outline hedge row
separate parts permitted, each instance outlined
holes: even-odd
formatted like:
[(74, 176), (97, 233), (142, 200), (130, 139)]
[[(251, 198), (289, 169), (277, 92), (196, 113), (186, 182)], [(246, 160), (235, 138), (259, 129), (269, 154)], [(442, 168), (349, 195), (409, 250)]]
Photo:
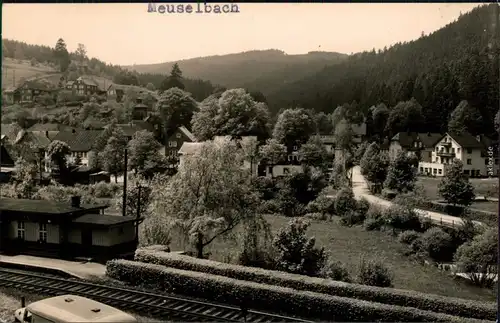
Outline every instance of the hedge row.
[(258, 268), (228, 264), (185, 256), (177, 254), (145, 249), (137, 249), (135, 256), (135, 260), (140, 262), (149, 263), (171, 267), (179, 269), (229, 277), (236, 279), (291, 288), (304, 291), (311, 291), (336, 296), (352, 298), (368, 301), (393, 305), (414, 307), (419, 309), (471, 318), (495, 320), (497, 307), (494, 302), (489, 303), (415, 292), (411, 291), (354, 284), (275, 271)]
[(305, 291), (299, 291), (289, 288), (267, 285), (220, 276), (197, 272), (187, 271), (156, 265), (124, 260), (112, 260), (107, 263), (107, 276), (135, 285), (155, 286), (155, 288), (166, 291), (175, 291), (184, 295), (237, 306), (245, 304), (251, 304), (252, 308), (277, 312), (291, 316), (330, 321), (347, 321), (424, 322), (486, 322), (481, 320), (466, 318), (420, 310), (415, 308), (373, 303), (365, 301)]

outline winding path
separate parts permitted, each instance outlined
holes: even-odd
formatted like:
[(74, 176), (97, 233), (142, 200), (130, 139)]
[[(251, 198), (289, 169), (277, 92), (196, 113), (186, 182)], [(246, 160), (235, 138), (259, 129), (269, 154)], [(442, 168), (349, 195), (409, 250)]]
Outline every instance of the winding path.
[[(367, 182), (362, 174), (359, 166), (356, 166), (351, 169), (352, 175), (353, 192), (356, 199), (365, 198), (370, 204), (377, 205), (383, 208), (387, 208), (394, 204), (393, 202), (384, 199), (371, 194), (368, 188)], [(463, 220), (460, 218), (441, 213), (419, 209), (414, 210), (422, 217), (428, 218), (435, 223), (442, 225), (449, 226), (455, 226), (463, 223)], [(482, 225), (482, 223), (478, 221), (473, 222), (479, 225)]]

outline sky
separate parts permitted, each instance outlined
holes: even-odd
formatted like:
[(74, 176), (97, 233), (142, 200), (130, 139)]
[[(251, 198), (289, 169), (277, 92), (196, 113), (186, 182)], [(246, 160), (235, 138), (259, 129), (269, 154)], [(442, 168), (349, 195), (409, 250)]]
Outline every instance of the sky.
[(239, 13), (168, 13), (148, 12), (148, 4), (2, 4), (2, 37), (36, 44), (54, 47), (57, 39), (64, 38), (69, 51), (75, 51), (79, 42), (87, 47), (87, 55), (115, 65), (150, 64), (204, 56), (229, 54), (252, 50), (279, 49), (289, 54), (302, 54), (311, 51), (330, 51), (350, 54), (361, 51), (382, 48), (398, 42), (409, 41), (419, 38), (422, 32), (428, 34), (457, 19), (462, 14), (481, 4), (446, 3), (352, 4), (298, 3), (238, 4)]

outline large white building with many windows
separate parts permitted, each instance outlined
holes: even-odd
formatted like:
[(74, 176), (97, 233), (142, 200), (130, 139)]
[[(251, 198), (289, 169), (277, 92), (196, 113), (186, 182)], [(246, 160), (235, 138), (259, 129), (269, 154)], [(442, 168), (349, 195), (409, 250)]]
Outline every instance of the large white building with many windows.
[(474, 177), (498, 176), (498, 147), (489, 138), (482, 136), (473, 136), (469, 133), (455, 134), (446, 133), (434, 146), (431, 155), (431, 161), (421, 161), (419, 164), (419, 174), (435, 176), (444, 176), (447, 168), (455, 158), (461, 160), (463, 164), (464, 174)]

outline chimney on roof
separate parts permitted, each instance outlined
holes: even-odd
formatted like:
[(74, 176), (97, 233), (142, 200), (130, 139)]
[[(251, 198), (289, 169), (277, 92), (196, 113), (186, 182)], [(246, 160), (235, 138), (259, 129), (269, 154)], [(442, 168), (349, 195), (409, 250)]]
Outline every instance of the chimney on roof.
[(71, 206), (74, 207), (79, 208), (81, 203), (81, 196), (72, 196), (71, 199)]

